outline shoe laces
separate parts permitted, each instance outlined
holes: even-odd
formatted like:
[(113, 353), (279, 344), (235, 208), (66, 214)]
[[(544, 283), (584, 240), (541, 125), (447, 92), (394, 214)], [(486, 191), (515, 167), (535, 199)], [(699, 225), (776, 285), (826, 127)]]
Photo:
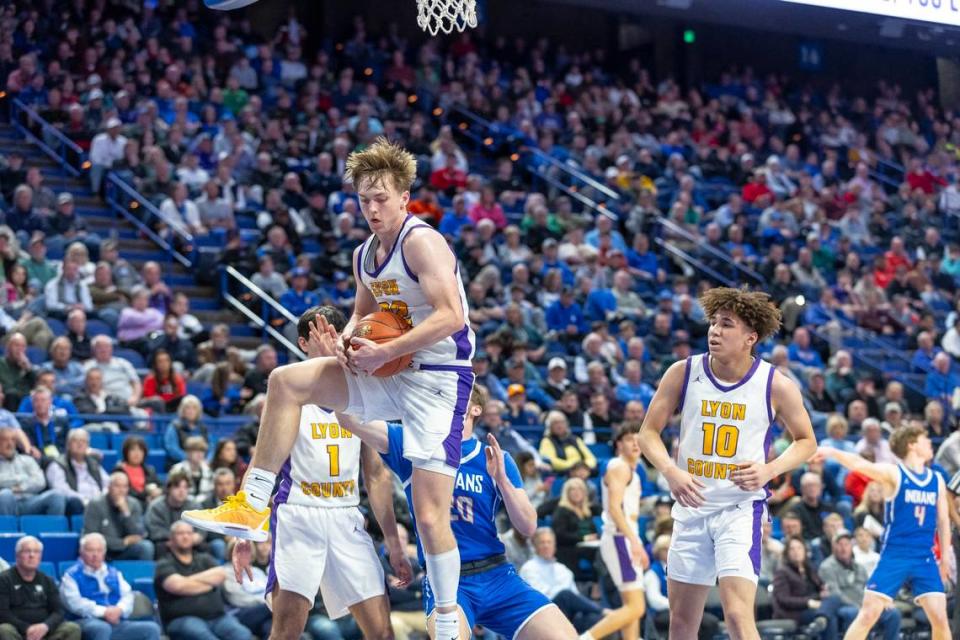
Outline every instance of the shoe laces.
[(235, 494), (227, 497), (222, 504), (214, 509), (212, 513), (218, 514), (237, 509), (238, 508), (254, 511), (247, 501), (245, 497), (239, 494)]

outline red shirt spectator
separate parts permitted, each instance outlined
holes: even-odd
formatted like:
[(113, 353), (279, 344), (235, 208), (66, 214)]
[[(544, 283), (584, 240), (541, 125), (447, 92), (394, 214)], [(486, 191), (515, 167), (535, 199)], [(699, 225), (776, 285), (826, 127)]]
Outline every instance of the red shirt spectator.
[(916, 159), (911, 162), (911, 169), (906, 179), (912, 191), (919, 189), (929, 195), (934, 193), (938, 188), (947, 185), (944, 179), (933, 174), (923, 166), (920, 160)]
[(461, 170), (451, 166), (448, 166), (432, 172), (430, 176), (430, 185), (439, 191), (447, 191), (453, 189), (462, 188), (466, 188), (467, 178), (466, 173)]
[(764, 195), (768, 195), (772, 200), (773, 194), (767, 185), (765, 175), (761, 173), (757, 173), (753, 179), (743, 186), (742, 197), (744, 201), (751, 204)]

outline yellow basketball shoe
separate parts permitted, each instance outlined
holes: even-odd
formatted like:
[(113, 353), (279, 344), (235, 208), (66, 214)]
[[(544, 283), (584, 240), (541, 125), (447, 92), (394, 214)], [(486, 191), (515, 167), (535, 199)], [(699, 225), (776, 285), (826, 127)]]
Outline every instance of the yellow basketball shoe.
[(248, 502), (244, 491), (240, 491), (235, 495), (229, 496), (222, 505), (212, 509), (183, 511), (182, 516), (183, 520), (200, 529), (224, 535), (228, 535), (257, 542), (265, 541), (269, 534), (270, 507), (260, 511), (255, 510)]

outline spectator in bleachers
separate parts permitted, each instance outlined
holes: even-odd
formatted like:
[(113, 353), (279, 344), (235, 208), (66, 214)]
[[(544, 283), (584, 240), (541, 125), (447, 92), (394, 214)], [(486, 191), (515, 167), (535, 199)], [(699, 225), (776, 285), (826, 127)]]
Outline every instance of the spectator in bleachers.
[(596, 459), (581, 438), (574, 435), (570, 430), (570, 425), (566, 416), (558, 410), (548, 412), (545, 421), (546, 432), (540, 443), (539, 450), (540, 455), (551, 464), (554, 471), (561, 474), (568, 472), (577, 462), (583, 462), (592, 470), (596, 469), (597, 463)]
[(924, 393), (928, 399), (935, 399), (940, 401), (947, 410), (952, 409), (955, 390), (960, 386), (960, 377), (953, 370), (953, 365), (948, 354), (941, 352), (932, 359), (932, 367), (926, 374)]
[(38, 569), (42, 559), (43, 545), (36, 537), (27, 535), (18, 540), (15, 548), (16, 558), (15, 565), (0, 573), (0, 640), (81, 640), (81, 629), (76, 623), (64, 621), (65, 612), (55, 580)]
[[(209, 465), (211, 469), (216, 469), (213, 473), (213, 489), (202, 505), (205, 508), (215, 508), (223, 504), (229, 496), (235, 493), (238, 489), (243, 476), (236, 476), (231, 469), (224, 467), (216, 467)], [(208, 532), (208, 539), (224, 538), (224, 536)]]
[(4, 392), (1, 384), (0, 386), (0, 429), (8, 428), (14, 430), (16, 434), (18, 442), (18, 447), (24, 452), (30, 452), (31, 446), (29, 439), (23, 430), (21, 425), (14, 413), (2, 407), (4, 399)]
[(276, 350), (270, 345), (264, 344), (257, 349), (253, 368), (247, 373), (243, 380), (243, 386), (241, 390), (241, 398), (245, 403), (257, 395), (267, 393), (267, 381), (271, 372), (275, 369), (278, 363)]
[(287, 291), (288, 287), (286, 281), (281, 274), (275, 271), (273, 259), (270, 254), (264, 254), (258, 258), (259, 271), (251, 276), (251, 280), (254, 284), (262, 289), (275, 299), (279, 299)]
[[(773, 578), (781, 563), (784, 549), (784, 544), (772, 536), (772, 524), (769, 519), (765, 519), (762, 523), (761, 544), (761, 565), (759, 577), (759, 584), (766, 586), (772, 583)], [(798, 520), (795, 520), (798, 532), (802, 529)]]
[(182, 521), (177, 521), (170, 526), (169, 535), (171, 555), (159, 562), (156, 569), (155, 584), (162, 622), (171, 640), (192, 640), (209, 637), (221, 640), (249, 640), (253, 637), (249, 630), (240, 623), (235, 616), (224, 609), (223, 586), (227, 571), (209, 554), (196, 550), (197, 536), (190, 525)]
[(85, 534), (80, 541), (80, 559), (62, 576), (60, 590), (63, 604), (68, 614), (77, 619), (83, 633), (84, 640), (159, 640), (161, 631), (159, 625), (152, 620), (129, 620), (134, 610), (134, 592), (120, 571), (106, 563), (107, 542), (103, 535), (95, 532)]
[(290, 273), (290, 279), (291, 287), (280, 296), (279, 303), (297, 317), (301, 315), (307, 310), (320, 304), (320, 297), (313, 291), (307, 289), (309, 282), (309, 271), (301, 267), (296, 267)]
[(91, 188), (95, 193), (99, 192), (106, 172), (117, 162), (123, 159), (127, 138), (121, 134), (122, 122), (114, 117), (107, 120), (104, 131), (94, 136), (90, 146), (90, 159), (91, 165), (90, 172)]
[[(199, 319), (194, 315), (190, 313), (190, 308), (189, 297), (181, 291), (174, 294), (168, 315), (173, 315), (177, 320), (179, 325), (178, 332), (178, 336), (183, 340), (188, 340), (193, 344), (203, 338), (207, 333)], [(192, 369), (196, 367), (196, 361), (194, 360), (190, 367)]]
[[(201, 223), (199, 212), (197, 206), (189, 197), (188, 186), (182, 182), (177, 182), (170, 189), (169, 197), (163, 200), (160, 206), (160, 211), (163, 216), (164, 226), (168, 225), (175, 231), (203, 236), (206, 232)], [(161, 229), (158, 234), (169, 240), (171, 236), (169, 230)]]
[(164, 434), (164, 447), (166, 451), (168, 462), (177, 463), (186, 459), (186, 445), (189, 438), (193, 436), (200, 436), (203, 441), (209, 442), (207, 427), (202, 420), (202, 406), (198, 398), (192, 395), (187, 395), (181, 401), (177, 411), (177, 418), (169, 423)]
[(578, 566), (580, 558), (586, 559), (592, 563), (595, 550), (578, 547), (579, 543), (600, 540), (594, 519), (600, 512), (599, 505), (590, 503), (586, 485), (582, 479), (570, 478), (564, 482), (557, 508), (553, 513), (551, 527), (556, 534), (557, 546), (557, 559), (582, 580), (584, 573)]
[[(170, 353), (161, 348), (153, 352), (151, 370), (144, 379), (143, 403), (147, 403), (162, 413), (166, 413), (176, 410), (181, 400), (186, 394), (186, 384), (182, 376), (175, 371)], [(176, 327), (176, 323), (174, 318), (174, 330)]]
[(267, 572), (270, 562), (272, 542), (268, 541), (253, 543), (252, 548), (252, 558), (249, 566), (251, 575), (244, 575), (242, 584), (237, 579), (231, 563), (235, 547), (235, 540), (227, 545), (224, 566), (226, 577), (224, 584), (224, 597), (227, 604), (233, 608), (233, 613), (244, 626), (260, 638), (269, 638), (272, 626), (272, 613), (264, 601), (265, 592), (268, 582)]
[(170, 288), (162, 279), (163, 276), (161, 266), (156, 261), (148, 261), (144, 265), (141, 271), (141, 278), (143, 285), (147, 288), (150, 293), (150, 306), (160, 311), (165, 314), (168, 310), (172, 301), (172, 294)]
[[(802, 625), (809, 625), (809, 628), (822, 630), (822, 640), (838, 640), (838, 622), (837, 613), (843, 602), (838, 595), (828, 593), (826, 586), (807, 556), (807, 549), (802, 538), (791, 537), (786, 540), (785, 558), (773, 581), (773, 614), (775, 618), (784, 618), (793, 620)], [(812, 626), (819, 617), (827, 624), (817, 627)]]
[(21, 400), (29, 393), (36, 381), (36, 373), (26, 354), (27, 342), (22, 333), (14, 332), (7, 339), (5, 347), (4, 356), (0, 361), (0, 382), (5, 392), (4, 408), (13, 411), (17, 409)]
[(233, 473), (238, 483), (242, 480), (247, 468), (246, 462), (240, 457), (236, 442), (233, 438), (228, 437), (219, 439), (214, 448), (214, 452), (211, 458), (210, 467), (215, 470), (228, 469)]
[(11, 428), (1, 428), (0, 433), (0, 515), (28, 515), (32, 514), (63, 515), (65, 511), (66, 500), (62, 495), (50, 490), (46, 490), (46, 481), (39, 465), (35, 459), (29, 455), (16, 453), (17, 435)]
[(70, 340), (71, 346), (71, 358), (83, 362), (89, 360), (92, 356), (92, 348), (91, 339), (87, 332), (87, 314), (81, 309), (73, 309), (67, 315), (66, 325), (67, 329), (66, 337)]
[(917, 348), (913, 355), (911, 363), (915, 373), (926, 373), (933, 369), (933, 358), (942, 351), (934, 345), (934, 337), (929, 331), (921, 331), (917, 336)]
[(929, 400), (924, 407), (924, 421), (928, 434), (935, 443), (941, 442), (954, 431), (954, 419), (946, 417), (943, 405), (935, 400)]
[(563, 358), (558, 357), (554, 357), (549, 360), (547, 368), (547, 377), (544, 381), (543, 390), (547, 395), (555, 401), (559, 401), (564, 393), (571, 388), (572, 383), (567, 376), (568, 367)]
[(8, 313), (23, 309), (36, 299), (37, 288), (31, 288), (27, 271), (22, 263), (16, 263), (10, 267), (8, 280), (4, 282), (0, 291), (0, 300), (4, 310)]
[(117, 325), (117, 337), (121, 346), (137, 351), (144, 355), (147, 349), (147, 337), (151, 332), (159, 331), (163, 328), (164, 314), (157, 309), (149, 306), (149, 292), (145, 287), (135, 286), (131, 292), (131, 305), (121, 311)]
[(507, 391), (508, 399), (505, 419), (508, 424), (517, 427), (536, 427), (539, 423), (539, 416), (528, 408), (528, 402), (526, 390), (523, 384), (509, 384)]
[(575, 345), (588, 330), (581, 306), (575, 299), (574, 290), (570, 287), (564, 287), (560, 293), (559, 299), (548, 306), (546, 310), (546, 320), (548, 329), (555, 334), (555, 338), (565, 345), (569, 349), (571, 345)]
[(591, 600), (581, 595), (574, 580), (574, 574), (568, 567), (558, 562), (556, 557), (557, 539), (552, 529), (542, 526), (534, 533), (532, 541), (537, 554), (520, 567), (519, 574), (528, 584), (551, 600), (572, 623), (578, 632), (584, 632), (600, 620), (607, 611)]
[(75, 396), (75, 406), (78, 413), (89, 415), (101, 415), (105, 418), (105, 422), (87, 422), (84, 427), (89, 431), (107, 431), (116, 433), (120, 431), (120, 423), (106, 420), (109, 415), (130, 415), (132, 411), (131, 407), (127, 404), (127, 399), (122, 397), (108, 394), (103, 388), (103, 374), (100, 369), (93, 368), (86, 371), (84, 378), (84, 385)]
[(808, 471), (802, 475), (800, 482), (800, 500), (790, 509), (801, 519), (803, 530), (802, 534), (805, 541), (812, 541), (823, 538), (824, 530), (823, 520), (827, 513), (834, 513), (838, 510), (835, 505), (823, 501), (824, 487), (823, 479), (816, 473)]
[(130, 495), (130, 481), (126, 472), (115, 471), (110, 474), (107, 494), (89, 501), (85, 508), (83, 530), (84, 534), (95, 532), (105, 536), (107, 560), (153, 560), (155, 553), (153, 542), (147, 539), (141, 502)]
[(181, 335), (182, 324), (179, 318), (171, 312), (164, 317), (162, 332), (151, 337), (148, 343), (150, 354), (149, 358), (152, 362), (161, 350), (166, 352), (178, 369), (188, 373), (194, 371), (197, 366), (197, 359), (196, 348), (189, 338)]
[(22, 424), (23, 429), (31, 441), (32, 448), (41, 452), (40, 463), (44, 468), (51, 462), (59, 457), (65, 449), (66, 437), (70, 424), (66, 412), (54, 411), (52, 394), (47, 387), (36, 386), (29, 396), (33, 404), (32, 415), (23, 419)]
[(129, 493), (140, 502), (142, 507), (146, 507), (149, 502), (162, 494), (159, 478), (153, 466), (145, 463), (148, 451), (147, 442), (141, 436), (130, 436), (124, 439), (121, 451), (121, 458), (113, 471), (125, 473), (129, 481)]
[(213, 472), (206, 460), (208, 446), (205, 437), (199, 436), (191, 436), (186, 439), (184, 450), (186, 455), (185, 459), (171, 467), (170, 473), (181, 473), (190, 478), (189, 499), (198, 504), (205, 504), (212, 494), (214, 489)]
[(101, 243), (100, 252), (100, 259), (111, 266), (114, 284), (123, 292), (129, 292), (135, 284), (140, 283), (140, 276), (131, 264), (125, 259), (119, 256), (117, 240), (109, 239)]
[(884, 463), (897, 464), (897, 459), (894, 455), (890, 447), (889, 443), (884, 437), (882, 428), (879, 420), (871, 417), (864, 420), (861, 425), (861, 432), (862, 436), (856, 445), (856, 450), (861, 456), (868, 452), (874, 461), (878, 463)]
[[(75, 515), (82, 514), (86, 505), (92, 500), (100, 497), (107, 492), (109, 480), (106, 470), (101, 468), (98, 458), (90, 454), (89, 445), (89, 434), (82, 428), (70, 429), (66, 439), (66, 452), (51, 462), (46, 468), (46, 477), (50, 489), (65, 497), (67, 515)], [(42, 395), (37, 395), (36, 400), (41, 401)]]
[(129, 292), (122, 291), (113, 281), (113, 272), (109, 263), (102, 261), (95, 266), (93, 282), (89, 286), (90, 295), (98, 317), (110, 325), (115, 327), (122, 312), (129, 305)]
[(207, 181), (200, 196), (196, 201), (196, 207), (198, 212), (201, 229), (206, 231), (218, 229), (227, 230), (232, 230), (236, 228), (236, 222), (230, 200), (221, 194), (220, 186), (216, 180), (211, 179)]
[[(190, 477), (182, 473), (171, 473), (167, 478), (164, 489), (164, 493), (150, 502), (145, 514), (145, 522), (148, 538), (154, 543), (158, 559), (169, 552), (170, 527), (179, 521), (183, 511), (197, 508), (200, 506), (189, 498), (191, 482)], [(193, 533), (194, 545), (211, 553), (216, 557), (222, 559), (224, 554), (225, 544), (223, 539), (212, 539), (203, 531)]]
[(876, 537), (863, 527), (859, 527), (854, 531), (855, 544), (853, 551), (855, 562), (864, 567), (868, 575), (872, 574), (879, 560), (879, 554), (876, 550)]
[[(55, 212), (47, 221), (44, 229), (48, 237), (46, 247), (58, 253), (67, 245), (75, 241), (80, 241), (96, 255), (99, 253), (100, 237), (96, 234), (89, 232), (83, 219), (76, 214), (74, 199), (70, 192), (61, 192), (57, 198)], [(43, 242), (45, 236), (39, 235), (39, 241)], [(37, 233), (31, 239), (31, 249)]]
[(847, 439), (849, 430), (847, 421), (843, 416), (838, 413), (833, 413), (828, 418), (826, 424), (826, 430), (827, 438), (821, 440), (820, 445), (833, 448), (850, 453), (856, 453), (856, 448), (853, 442)]
[(61, 273), (47, 283), (44, 288), (44, 305), (45, 313), (55, 318), (64, 319), (72, 309), (80, 309), (89, 314), (93, 311), (93, 304), (88, 285), (80, 275), (80, 264), (73, 260), (65, 259), (62, 264)]
[[(652, 555), (649, 569), (643, 575), (643, 582), (648, 610), (653, 614), (655, 627), (659, 631), (668, 632), (670, 619), (669, 612), (669, 604), (667, 596), (667, 563), (670, 540), (669, 535), (660, 535), (654, 542), (652, 549)], [(709, 612), (705, 612), (700, 625), (698, 636), (699, 640), (712, 640), (719, 631), (719, 619)]]
[(109, 396), (116, 396), (124, 399), (130, 408), (138, 405), (142, 396), (142, 385), (140, 379), (131, 363), (127, 360), (113, 356), (113, 346), (110, 338), (104, 335), (98, 335), (91, 340), (93, 357), (85, 363), (85, 370), (98, 369), (103, 375), (103, 390)]
[(85, 374), (82, 365), (72, 359), (72, 347), (69, 339), (61, 335), (52, 342), (49, 350), (50, 360), (43, 364), (43, 370), (53, 371), (55, 378), (55, 389), (57, 393), (63, 393), (76, 396), (80, 391), (84, 383)]
[(624, 405), (631, 401), (639, 401), (645, 409), (649, 406), (649, 403), (653, 396), (653, 388), (642, 379), (642, 366), (640, 362), (636, 360), (628, 360), (624, 366), (624, 380), (615, 387), (615, 395), (617, 402)]

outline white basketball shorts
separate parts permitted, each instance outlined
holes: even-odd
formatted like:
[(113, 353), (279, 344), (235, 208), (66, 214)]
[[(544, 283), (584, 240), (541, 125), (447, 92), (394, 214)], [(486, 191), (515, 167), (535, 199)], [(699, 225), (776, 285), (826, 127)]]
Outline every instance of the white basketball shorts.
[(474, 380), (472, 370), (465, 367), (437, 365), (421, 365), (420, 369), (414, 369), (383, 378), (347, 373), (349, 396), (348, 406), (345, 412), (365, 422), (374, 420), (401, 421), (404, 429), (404, 458), (410, 460), (414, 467), (454, 476), (459, 466), (463, 421)]
[(600, 548), (601, 557), (614, 583), (619, 591), (643, 590), (643, 569), (641, 565), (633, 560), (630, 551), (628, 539), (623, 535), (604, 532), (601, 537)]
[(365, 530), (363, 516), (356, 507), (311, 507), (284, 503), (276, 507), (271, 525), (273, 550), (268, 576), (267, 603), (276, 583), (280, 589), (300, 594), (313, 604), (319, 590), (330, 618), (335, 619), (347, 615), (349, 607), (371, 598), (385, 594), (384, 572), (372, 540)]
[(739, 577), (757, 583), (760, 571), (762, 523), (767, 514), (766, 502), (761, 499), (732, 506), (709, 515), (681, 522), (675, 520), (668, 558), (669, 578), (683, 583), (713, 586), (719, 577)]

